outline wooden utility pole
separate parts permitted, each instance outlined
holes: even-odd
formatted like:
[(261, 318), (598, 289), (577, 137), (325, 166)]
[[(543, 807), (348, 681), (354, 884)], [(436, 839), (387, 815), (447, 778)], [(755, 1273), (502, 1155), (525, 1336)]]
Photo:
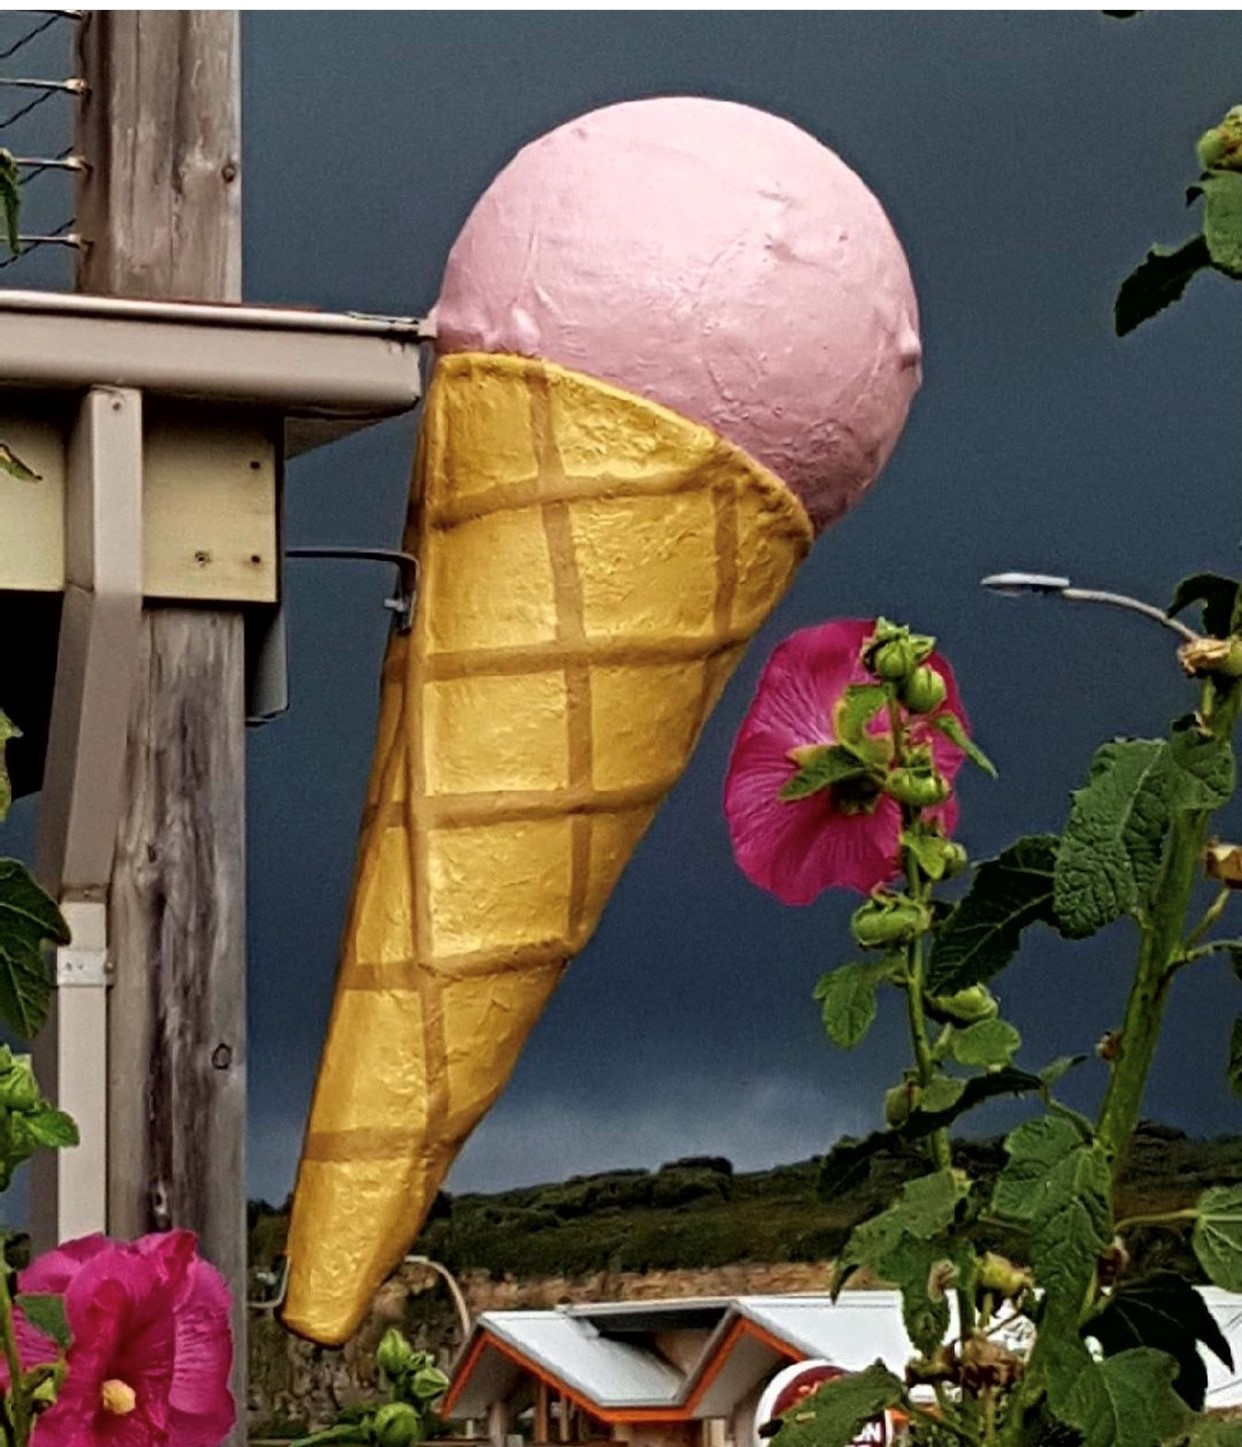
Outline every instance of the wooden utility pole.
[[(108, 1229), (121, 1237), (178, 1226), (198, 1231), (203, 1253), (223, 1271), (234, 1293), (237, 1352), (233, 1380), (238, 1409), (237, 1443), (245, 1437), (245, 949), (243, 616), (239, 609), (148, 604), (143, 614), (137, 685), (133, 695), (121, 822), (109, 899), (109, 935), (114, 974), (108, 1017)], [(78, 227), (84, 239), (77, 289), (110, 295), (217, 301), (240, 300), (241, 232), (239, 23), (236, 11), (89, 11), (81, 30), (81, 74), (86, 83), (77, 148), (89, 162), (79, 193)]]

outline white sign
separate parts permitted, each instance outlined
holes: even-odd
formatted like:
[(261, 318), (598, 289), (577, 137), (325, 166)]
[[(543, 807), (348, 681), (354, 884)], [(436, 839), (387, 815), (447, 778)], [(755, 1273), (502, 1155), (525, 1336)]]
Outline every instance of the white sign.
[[(769, 1447), (769, 1437), (759, 1435), (763, 1428), (794, 1408), (797, 1404), (824, 1384), (847, 1374), (843, 1369), (827, 1361), (813, 1359), (790, 1365), (775, 1375), (765, 1388), (756, 1407), (754, 1447)], [(852, 1447), (888, 1447), (893, 1439), (893, 1423), (889, 1413), (864, 1425)]]

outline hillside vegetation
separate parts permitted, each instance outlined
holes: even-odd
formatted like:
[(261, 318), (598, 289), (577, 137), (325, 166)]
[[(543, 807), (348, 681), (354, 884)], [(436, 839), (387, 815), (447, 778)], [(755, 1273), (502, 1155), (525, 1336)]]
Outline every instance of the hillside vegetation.
[[(727, 1159), (694, 1156), (654, 1170), (620, 1170), (491, 1194), (440, 1195), (415, 1248), (459, 1273), (525, 1279), (718, 1267), (740, 1262), (770, 1263), (823, 1261), (833, 1258), (853, 1224), (891, 1201), (896, 1187), (917, 1168), (908, 1159), (879, 1158), (865, 1182), (828, 1205), (817, 1199), (818, 1158), (753, 1173), (735, 1173)], [(1206, 1185), (1242, 1182), (1242, 1137), (1199, 1142), (1173, 1130), (1151, 1125), (1141, 1129), (1127, 1172), (1123, 1208), (1126, 1215), (1187, 1206)], [(283, 1249), (287, 1216), (261, 1204), (252, 1207), (252, 1264), (265, 1266)], [(1193, 1272), (1193, 1259), (1176, 1236), (1152, 1231), (1133, 1241), (1137, 1254), (1152, 1264), (1178, 1264)], [(987, 1179), (1004, 1161), (1000, 1140), (959, 1141), (957, 1158), (976, 1175)], [(1005, 1249), (1003, 1236), (982, 1234), (980, 1244)]]

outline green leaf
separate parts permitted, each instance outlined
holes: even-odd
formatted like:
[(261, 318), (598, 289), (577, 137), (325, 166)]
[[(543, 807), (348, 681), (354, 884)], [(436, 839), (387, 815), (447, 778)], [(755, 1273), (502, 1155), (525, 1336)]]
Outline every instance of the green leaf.
[(2, 216), (4, 236), (9, 252), (16, 257), (20, 250), (19, 226), (20, 198), (19, 174), (13, 155), (6, 149), (0, 148), (0, 212)]
[(991, 1205), (995, 1214), (1028, 1225), (1030, 1263), (1045, 1294), (1045, 1323), (1068, 1317), (1075, 1325), (1097, 1262), (1109, 1239), (1111, 1172), (1107, 1155), (1094, 1141), (1088, 1141), (1075, 1123), (1062, 1116), (1046, 1116), (1020, 1125), (1004, 1142), (1009, 1159), (995, 1183)]
[(63, 1349), (67, 1349), (72, 1339), (65, 1311), (63, 1296), (50, 1294), (20, 1294), (15, 1297), (14, 1304), (21, 1312), (30, 1325)]
[(1069, 938), (1084, 938), (1136, 909), (1158, 866), (1163, 839), (1168, 826), (1163, 769), (1166, 746), (1162, 741), (1128, 740), (1104, 744), (1095, 755), (1086, 786), (1074, 793), (1070, 815), (1056, 858), (1053, 905), (1061, 930)]
[(1204, 236), (1198, 235), (1179, 247), (1152, 246), (1139, 266), (1121, 283), (1114, 306), (1114, 325), (1117, 336), (1124, 336), (1180, 298), (1188, 283), (1197, 272), (1211, 265), (1211, 256)]
[(50, 1002), (51, 986), (42, 951), (45, 943), (68, 944), (69, 932), (56, 905), (34, 880), (25, 866), (16, 860), (0, 859), (0, 1019), (25, 1039), (34, 1037), (45, 1022)]
[(1202, 625), (1206, 633), (1219, 638), (1227, 638), (1234, 630), (1234, 623), (1239, 601), (1239, 582), (1207, 572), (1184, 577), (1177, 586), (1166, 612), (1173, 617), (1195, 603), (1201, 604)]
[(37, 1145), (52, 1149), (73, 1148), (81, 1143), (77, 1125), (69, 1115), (49, 1107), (23, 1116), (24, 1122), (33, 1140)]
[(1187, 1428), (1191, 1416), (1171, 1385), (1176, 1363), (1164, 1353), (1148, 1348), (1137, 1348), (1109, 1357), (1097, 1365), (1079, 1344), (1066, 1342), (1050, 1357), (1056, 1368), (1048, 1373), (1049, 1404), (1058, 1419), (1082, 1433), (1082, 1447), (1161, 1447)]
[(847, 1447), (856, 1440), (865, 1425), (903, 1402), (905, 1393), (903, 1383), (878, 1360), (862, 1371), (842, 1376), (826, 1383), (785, 1414), (775, 1440), (783, 1447)]
[(1231, 743), (1215, 738), (1201, 727), (1192, 714), (1177, 720), (1172, 727), (1164, 761), (1166, 804), (1169, 809), (1185, 811), (1214, 810), (1223, 807), (1232, 797), (1236, 782), (1236, 766)]
[(11, 447), (0, 441), (0, 472), (4, 472), (23, 482), (37, 482), (42, 480), (41, 475), (15, 454)]
[(922, 1088), (919, 1103), (921, 1109), (935, 1113), (950, 1111), (961, 1099), (966, 1090), (967, 1080), (941, 1074), (937, 1074)]
[(918, 1352), (928, 1356), (944, 1341), (950, 1325), (950, 1307), (945, 1289), (934, 1287), (933, 1274), (940, 1267), (958, 1268), (957, 1258), (971, 1252), (964, 1243), (955, 1248), (945, 1240), (935, 1239), (924, 1241), (906, 1235), (887, 1256), (883, 1275), (886, 1283), (900, 1291), (907, 1334)]
[(6, 817), (11, 803), (11, 785), (6, 765), (6, 746), (9, 740), (21, 736), (20, 730), (15, 727), (1, 709), (0, 711), (0, 822)]
[(1053, 903), (1054, 871), (1058, 842), (1054, 835), (1023, 837), (996, 858), (979, 866), (971, 888), (934, 939), (928, 965), (927, 988), (931, 994), (950, 994), (990, 979), (1005, 966), (1017, 950), (1023, 929), (1036, 922), (1054, 924)]
[(802, 799), (829, 788), (834, 784), (867, 776), (869, 769), (850, 750), (838, 745), (819, 747), (810, 752), (797, 771), (780, 789), (779, 798), (786, 801)]
[(1005, 1069), (966, 1079), (960, 1095), (953, 1106), (931, 1111), (923, 1102), (895, 1129), (877, 1131), (862, 1139), (842, 1138), (822, 1160), (817, 1188), (821, 1199), (832, 1201), (867, 1178), (872, 1160), (883, 1153), (910, 1148), (936, 1130), (947, 1128), (960, 1116), (984, 1101), (1006, 1095), (1021, 1095), (1044, 1091), (1045, 1085), (1040, 1076), (1014, 1069)]
[(961, 1173), (950, 1168), (905, 1182), (894, 1205), (854, 1228), (837, 1262), (833, 1290), (837, 1294), (850, 1275), (860, 1267), (868, 1267), (882, 1278), (889, 1279), (890, 1258), (909, 1237), (917, 1241), (927, 1241), (942, 1234), (953, 1223), (960, 1205), (968, 1193), (969, 1184)]
[(891, 968), (890, 960), (847, 964), (822, 976), (814, 994), (821, 1003), (823, 1024), (829, 1039), (840, 1048), (849, 1049), (859, 1045), (877, 1016), (877, 989)]
[(1213, 265), (1233, 277), (1242, 277), (1242, 172), (1214, 170), (1201, 177), (1198, 189), (1204, 200), (1204, 240)]
[(865, 740), (868, 723), (888, 704), (888, 690), (881, 684), (853, 684), (848, 686), (836, 708), (833, 721), (836, 737), (846, 744), (856, 744)]
[(1242, 1186), (1213, 1187), (1201, 1194), (1197, 1203), (1198, 1217), (1192, 1230), (1192, 1245), (1201, 1267), (1213, 1283), (1231, 1292), (1242, 1292)]
[(979, 1021), (964, 1029), (955, 1030), (951, 1040), (951, 1049), (954, 1057), (961, 1065), (990, 1068), (997, 1068), (1010, 1065), (1013, 1056), (1021, 1045), (1021, 1037), (1016, 1028), (1004, 1020), (994, 1018)]
[(1179, 1365), (1173, 1386), (1188, 1406), (1197, 1411), (1203, 1407), (1208, 1375), (1196, 1343), (1203, 1342), (1231, 1371), (1234, 1364), (1229, 1344), (1199, 1292), (1177, 1272), (1159, 1271), (1145, 1278), (1123, 1281), (1083, 1327), (1083, 1336), (1094, 1337), (1108, 1357), (1136, 1347), (1151, 1347), (1172, 1357)]
[(1185, 1440), (1184, 1447), (1242, 1447), (1242, 1421), (1231, 1420), (1213, 1412), (1205, 1414), (1195, 1421), (1189, 1435)]
[(953, 713), (946, 711), (930, 716), (928, 721), (966, 755), (968, 759), (992, 778), (997, 778), (997, 770), (990, 760), (968, 735), (960, 720)]

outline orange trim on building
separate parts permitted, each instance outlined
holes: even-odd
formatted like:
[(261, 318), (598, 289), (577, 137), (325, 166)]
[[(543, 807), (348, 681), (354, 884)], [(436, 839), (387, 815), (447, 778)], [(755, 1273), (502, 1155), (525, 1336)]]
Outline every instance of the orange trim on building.
[(596, 1419), (609, 1425), (632, 1423), (682, 1423), (695, 1420), (695, 1409), (724, 1366), (733, 1349), (743, 1337), (751, 1337), (792, 1362), (803, 1360), (804, 1353), (746, 1318), (739, 1318), (725, 1335), (716, 1351), (701, 1370), (689, 1396), (683, 1403), (660, 1407), (610, 1408), (601, 1406), (490, 1332), (484, 1324), (458, 1368), (440, 1409), (443, 1417), (451, 1417), (460, 1395), (484, 1350), (490, 1346), (521, 1369), (528, 1372)]

